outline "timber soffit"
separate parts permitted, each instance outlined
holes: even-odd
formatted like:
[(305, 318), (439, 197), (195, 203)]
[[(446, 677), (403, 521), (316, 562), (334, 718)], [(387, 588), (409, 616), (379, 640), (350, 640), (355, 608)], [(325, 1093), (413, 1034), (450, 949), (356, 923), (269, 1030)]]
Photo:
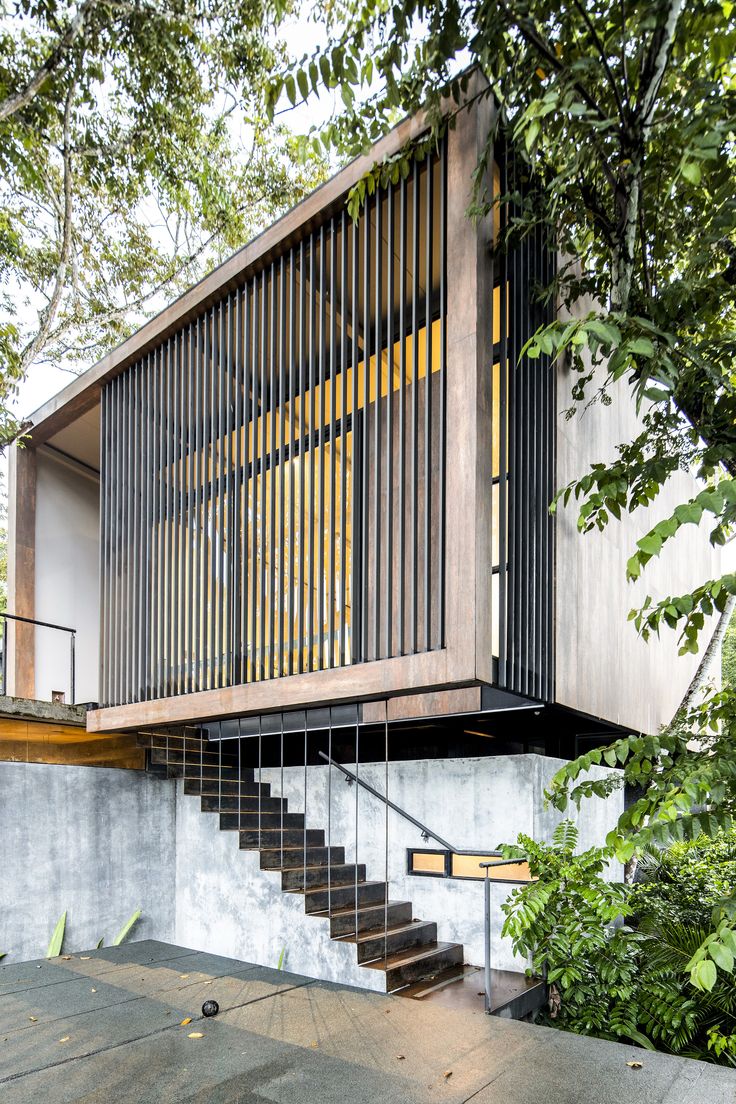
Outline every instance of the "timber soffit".
[[(401, 122), (366, 154), (359, 156), (229, 258), (32, 414), (29, 432), (34, 444), (40, 444), (98, 403), (101, 386), (229, 291), (235, 288), (252, 267), (266, 263), (279, 250), (295, 241), (328, 213), (341, 207), (350, 188), (377, 163), (389, 158), (427, 129), (424, 111)], [(468, 106), (481, 90), (480, 74), (469, 85), (462, 107)]]

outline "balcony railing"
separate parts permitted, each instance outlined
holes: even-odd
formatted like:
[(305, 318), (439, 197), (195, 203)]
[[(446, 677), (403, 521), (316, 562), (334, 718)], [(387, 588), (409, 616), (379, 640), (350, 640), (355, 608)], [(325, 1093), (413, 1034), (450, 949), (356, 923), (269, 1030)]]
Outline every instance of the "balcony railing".
[(2, 679), (1, 695), (8, 694), (8, 657), (9, 651), (8, 620), (20, 625), (27, 625), (68, 634), (69, 638), (69, 704), (75, 704), (76, 689), (75, 685), (76, 677), (75, 664), (76, 630), (72, 628), (4, 612), (0, 616), (2, 620), (2, 626), (0, 632), (0, 646), (2, 650), (2, 661), (0, 667), (0, 675)]

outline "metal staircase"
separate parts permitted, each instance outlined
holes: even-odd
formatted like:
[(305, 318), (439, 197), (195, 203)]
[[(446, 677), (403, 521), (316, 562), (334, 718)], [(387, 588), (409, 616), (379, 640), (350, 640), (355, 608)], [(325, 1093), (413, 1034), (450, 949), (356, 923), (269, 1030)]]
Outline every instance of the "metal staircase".
[(385, 974), (385, 991), (390, 992), (439, 976), (463, 963), (463, 944), (438, 942), (436, 922), (414, 919), (411, 901), (389, 900), (387, 882), (368, 880), (365, 864), (346, 862), (343, 846), (327, 846), (324, 829), (306, 828), (304, 812), (289, 812), (287, 799), (273, 794), (270, 783), (258, 783), (253, 769), (240, 767), (237, 753), (223, 748), (216, 748), (194, 730), (187, 734), (158, 731), (138, 734), (138, 744), (147, 749), (149, 770), (169, 778), (183, 778), (184, 793), (200, 797), (202, 813), (218, 813), (220, 830), (238, 833), (239, 849), (259, 851), (262, 871), (281, 874), (281, 891), (303, 896), (306, 914), (329, 919), (330, 936), (333, 940), (355, 944), (358, 965)]

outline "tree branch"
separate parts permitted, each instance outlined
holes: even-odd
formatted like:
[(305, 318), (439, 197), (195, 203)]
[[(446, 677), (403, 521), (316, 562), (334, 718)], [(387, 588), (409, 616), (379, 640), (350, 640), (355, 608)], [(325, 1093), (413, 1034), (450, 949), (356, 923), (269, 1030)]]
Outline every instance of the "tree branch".
[(617, 84), (609, 65), (604, 44), (600, 39), (596, 30), (583, 4), (578, 0), (573, 0), (574, 5), (579, 12), (587, 28), (593, 43), (599, 54), (613, 94), (622, 123), (626, 122), (623, 105), (619, 94)]
[(73, 100), (76, 89), (76, 80), (68, 90), (65, 105), (63, 131), (63, 217), (61, 221), (59, 258), (56, 270), (53, 290), (47, 307), (43, 312), (41, 324), (36, 335), (23, 349), (20, 356), (20, 367), (24, 373), (32, 363), (44, 345), (58, 313), (66, 283), (67, 271), (72, 245), (73, 203), (73, 172), (71, 146), (71, 117)]
[(59, 40), (44, 62), (21, 90), (10, 96), (0, 103), (0, 121), (7, 119), (27, 105), (37, 94), (54, 71), (61, 65), (72, 47), (83, 31), (88, 13), (98, 0), (85, 0), (80, 6), (65, 33)]

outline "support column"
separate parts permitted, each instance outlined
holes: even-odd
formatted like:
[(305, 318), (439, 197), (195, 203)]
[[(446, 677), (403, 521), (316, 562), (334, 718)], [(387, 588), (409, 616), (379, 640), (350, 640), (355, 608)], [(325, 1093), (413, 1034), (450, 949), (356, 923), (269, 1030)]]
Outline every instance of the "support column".
[[(8, 613), (31, 618), (35, 617), (35, 591), (36, 452), (29, 444), (11, 446), (9, 462), (8, 509)], [(8, 685), (6, 692), (13, 696), (32, 699), (35, 695), (35, 635), (34, 626), (9, 621), (6, 637), (9, 652), (7, 665)]]

